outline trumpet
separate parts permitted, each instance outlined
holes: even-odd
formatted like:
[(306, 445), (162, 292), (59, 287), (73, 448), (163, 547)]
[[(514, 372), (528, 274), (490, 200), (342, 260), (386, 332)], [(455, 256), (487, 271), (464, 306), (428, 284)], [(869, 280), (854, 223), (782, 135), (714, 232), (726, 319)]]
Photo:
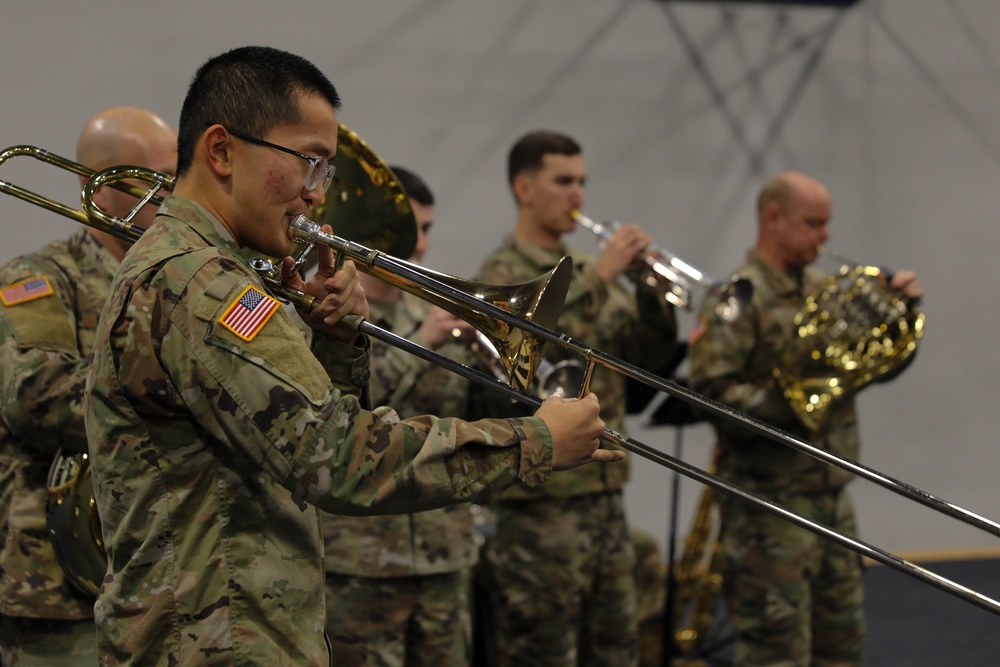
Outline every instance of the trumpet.
[[(654, 243), (647, 247), (639, 259), (646, 268), (641, 278), (648, 287), (661, 291), (664, 299), (675, 306), (689, 310), (693, 308), (692, 283), (697, 284), (711, 292), (718, 292), (721, 297), (714, 313), (720, 321), (735, 322), (745, 311), (751, 300), (753, 291), (752, 283), (747, 278), (737, 278), (726, 282), (714, 279), (675, 255), (661, 245)], [(605, 223), (596, 222), (575, 209), (571, 214), (576, 222), (596, 235), (605, 243), (621, 224), (617, 220)]]
[[(513, 371), (536, 367), (537, 346), (548, 341), (583, 357), (585, 368), (584, 388), (596, 364), (620, 373), (691, 404), (701, 410), (758, 433), (774, 441), (879, 484), (892, 491), (999, 537), (998, 523), (859, 464), (826, 451), (792, 435), (699, 394), (683, 386), (587, 346), (536, 321), (535, 316), (558, 319), (559, 311), (544, 306), (565, 297), (563, 280), (568, 280), (570, 268), (565, 259), (531, 299), (518, 298), (517, 310), (533, 317), (524, 316), (482, 297), (476, 285), (388, 256), (383, 252), (323, 231), (320, 226), (301, 215), (290, 224), (289, 235), (294, 242), (326, 245), (343, 257), (355, 260), (359, 269), (429, 300), (443, 299), (464, 319), (491, 321), (518, 354)], [(829, 528), (702, 469), (608, 428), (601, 438), (724, 493), (735, 496), (789, 522), (936, 587), (1000, 616), (999, 602), (861, 540)], [(141, 180), (158, 189), (172, 184), (172, 178), (157, 172), (131, 167), (115, 167), (92, 175), (84, 189), (83, 212), (44, 200), (0, 180), (0, 192), (11, 194), (95, 227), (117, 231), (122, 236), (143, 233), (125, 220), (115, 218), (99, 210), (91, 196), (102, 185), (115, 187), (120, 180)], [(542, 402), (537, 396), (415, 344), (358, 317), (346, 317), (342, 324), (488, 387), (537, 410)], [(310, 308), (315, 299), (281, 284), (272, 265), (263, 282), (280, 296), (303, 308)], [(34, 154), (45, 161), (60, 164), (43, 150)], [(8, 153), (0, 152), (0, 165)], [(454, 285), (465, 285), (467, 292)]]

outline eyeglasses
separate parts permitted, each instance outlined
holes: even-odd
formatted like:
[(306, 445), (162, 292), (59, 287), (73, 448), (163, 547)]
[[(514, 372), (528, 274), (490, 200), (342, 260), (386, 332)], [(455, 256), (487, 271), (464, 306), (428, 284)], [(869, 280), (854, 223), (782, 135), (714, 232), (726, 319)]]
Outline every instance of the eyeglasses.
[(322, 190), (325, 194), (332, 182), (335, 172), (335, 165), (331, 164), (327, 158), (307, 154), (225, 128), (228, 133), (249, 143), (272, 148), (296, 156), (305, 160), (310, 164), (305, 177), (305, 187), (309, 190), (316, 189), (322, 182)]

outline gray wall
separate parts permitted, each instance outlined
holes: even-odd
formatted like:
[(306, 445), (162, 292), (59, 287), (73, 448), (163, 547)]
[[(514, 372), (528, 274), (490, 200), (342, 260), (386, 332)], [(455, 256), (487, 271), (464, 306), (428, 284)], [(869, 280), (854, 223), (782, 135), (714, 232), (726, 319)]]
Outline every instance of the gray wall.
[[(590, 173), (587, 211), (594, 219), (619, 218), (643, 224), (667, 248), (711, 274), (723, 275), (735, 267), (754, 238), (753, 197), (765, 177), (790, 167), (810, 172), (828, 185), (835, 199), (831, 246), (862, 262), (917, 270), (926, 291), (927, 333), (917, 362), (896, 382), (864, 392), (862, 404), (864, 463), (989, 516), (1000, 516), (995, 479), (1000, 460), (992, 418), (1000, 357), (990, 342), (1000, 328), (993, 297), (1000, 230), (991, 220), (1000, 202), (1000, 137), (995, 128), (1000, 106), (1000, 4), (992, 0), (868, 0), (843, 15), (825, 9), (723, 8), (718, 4), (599, 0), (228, 2), (9, 1), (0, 28), (0, 147), (28, 142), (71, 157), (78, 129), (91, 114), (114, 103), (149, 107), (175, 123), (190, 75), (204, 59), (234, 46), (257, 42), (295, 51), (313, 60), (333, 79), (345, 100), (341, 118), (387, 160), (422, 172), (439, 196), (436, 233), (427, 265), (455, 275), (471, 276), (483, 255), (512, 227), (514, 210), (504, 180), (505, 150), (521, 132), (540, 127), (560, 128), (582, 141)], [(894, 551), (963, 550), (995, 546), (995, 540), (861, 481), (854, 485), (863, 538)], [(0, 197), (2, 261), (72, 231), (75, 225), (8, 197)], [(664, 540), (671, 473), (638, 459), (628, 497), (633, 522)], [(73, 179), (49, 169), (9, 162), (0, 177), (72, 203), (78, 195)], [(702, 425), (684, 433), (686, 458), (702, 465), (713, 438)], [(676, 434), (670, 428), (646, 429), (637, 417), (632, 430), (642, 441), (673, 452)], [(699, 487), (684, 481), (681, 523), (686, 526)], [(594, 240), (578, 231), (572, 243), (594, 249)]]

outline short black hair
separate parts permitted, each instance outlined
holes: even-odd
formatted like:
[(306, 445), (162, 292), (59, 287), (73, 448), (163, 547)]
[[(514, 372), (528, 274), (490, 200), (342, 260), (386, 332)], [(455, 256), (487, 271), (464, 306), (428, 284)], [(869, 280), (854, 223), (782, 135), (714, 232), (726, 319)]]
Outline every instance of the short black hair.
[(316, 66), (302, 57), (269, 47), (247, 46), (234, 49), (210, 59), (199, 68), (190, 85), (182, 107), (179, 125), (177, 175), (182, 176), (190, 168), (197, 142), (207, 128), (216, 123), (252, 136), (263, 137), (277, 124), (298, 122), (302, 117), (297, 94), (312, 93), (323, 96), (336, 111), (340, 108), (340, 98), (334, 86)]
[(572, 156), (581, 154), (582, 150), (579, 144), (573, 139), (566, 135), (551, 131), (543, 130), (537, 130), (529, 133), (521, 137), (513, 146), (508, 155), (508, 181), (511, 186), (518, 175), (525, 172), (538, 171), (542, 167), (544, 155), (553, 154)]
[(423, 179), (409, 170), (400, 166), (393, 165), (389, 167), (396, 177), (408, 197), (423, 205), (430, 206), (434, 204), (434, 197), (432, 192), (429, 187)]

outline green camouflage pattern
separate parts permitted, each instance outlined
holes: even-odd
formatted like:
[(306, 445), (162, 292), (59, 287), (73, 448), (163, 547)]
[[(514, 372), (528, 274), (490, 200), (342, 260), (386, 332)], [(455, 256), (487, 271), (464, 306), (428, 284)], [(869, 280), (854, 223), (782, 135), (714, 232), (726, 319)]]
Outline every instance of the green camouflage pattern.
[(547, 480), (552, 469), (551, 435), (537, 417), (471, 423), (428, 416), (403, 421), (390, 409), (364, 410), (357, 399), (368, 380), (368, 347), (345, 346), (317, 333), (311, 347), (281, 307), (248, 343), (217, 323), (248, 285), (265, 288), (221, 223), (194, 202), (173, 195), (166, 200), (152, 226), (131, 249), (116, 276), (100, 326), (88, 388), (86, 418), (95, 492), (110, 564), (95, 607), (101, 663), (156, 665), (326, 665), (323, 545), (318, 511), (357, 514), (413, 512), (438, 507), (521, 482), (534, 486)]
[[(597, 275), (595, 259), (588, 254), (567, 248), (545, 249), (517, 239), (511, 235), (484, 262), (475, 279), (492, 284), (512, 284), (531, 280), (551, 270), (564, 255), (573, 259), (574, 275), (556, 330), (593, 348), (648, 370), (659, 368), (668, 361), (676, 345), (677, 330), (674, 308), (644, 285), (632, 292), (617, 283), (607, 284)], [(628, 461), (607, 466), (587, 466), (555, 473), (546, 485), (530, 489), (520, 487), (505, 491), (501, 498), (524, 498), (546, 496), (566, 496), (622, 489), (629, 477)], [(602, 418), (611, 429), (625, 434), (625, 377), (619, 373), (597, 366), (590, 387), (600, 400)], [(543, 357), (554, 364), (567, 359), (582, 361), (579, 355), (548, 343), (542, 349)]]
[(7, 667), (96, 667), (98, 663), (94, 623), (92, 619), (76, 620), (58, 620), (0, 616), (0, 634), (4, 638), (0, 645), (0, 665)]
[(88, 451), (84, 423), (84, 388), (91, 361), (99, 315), (106, 300), (118, 261), (96, 241), (89, 231), (83, 228), (67, 239), (54, 242), (34, 253), (14, 260), (0, 269), (0, 288), (40, 275), (47, 277), (55, 294), (10, 306), (0, 306), (0, 495), (0, 615), (50, 619), (91, 619), (93, 601), (79, 594), (67, 581), (55, 555), (46, 524), (47, 477), (54, 455), (62, 447), (75, 452)]
[(327, 573), (327, 590), (336, 596), (327, 596), (328, 625), (332, 648), (333, 663), (338, 667), (465, 667), (470, 664), (472, 644), (468, 577), (463, 570), (440, 574), (388, 578), (360, 577)]
[[(707, 298), (701, 310), (702, 329), (689, 350), (691, 387), (698, 392), (843, 457), (856, 460), (859, 454), (859, 433), (854, 399), (850, 397), (833, 407), (821, 433), (809, 432), (796, 416), (773, 375), (773, 369), (794, 367), (803, 351), (797, 346), (793, 319), (806, 297), (823, 278), (822, 272), (808, 267), (801, 279), (784, 273), (767, 264), (754, 252), (750, 252), (747, 263), (735, 274), (750, 279), (754, 288), (752, 302), (743, 316), (733, 323), (716, 322), (712, 316), (718, 296)], [(851, 474), (727, 421), (713, 419), (719, 443), (718, 474), (752, 491), (773, 492), (788, 490), (805, 493), (838, 488), (851, 480)]]
[[(727, 525), (722, 535), (725, 558), (723, 573), (725, 602), (738, 637), (733, 663), (735, 667), (772, 667), (859, 666), (863, 664), (865, 628), (861, 558), (858, 554), (735, 498), (724, 496), (719, 504)], [(812, 494), (778, 494), (771, 499), (799, 515), (853, 537), (857, 534), (854, 512), (845, 486), (834, 490)]]
[[(363, 517), (324, 514), (324, 535), (327, 572), (367, 577), (400, 577), (451, 572), (476, 564), (478, 553), (473, 537), (473, 523), (468, 504), (460, 504), (420, 513)], [(467, 380), (459, 376), (397, 348), (376, 340), (371, 343), (371, 394), (374, 405), (389, 405), (403, 418), (432, 414), (466, 417)], [(417, 297), (404, 293), (395, 305), (370, 301), (370, 321), (416, 343), (426, 345), (417, 332), (430, 305)], [(468, 363), (467, 349), (449, 343), (438, 350), (441, 354)]]
[[(412, 514), (363, 517), (322, 514), (327, 572), (327, 630), (337, 666), (397, 667), (467, 665), (471, 646), (471, 626), (468, 592), (462, 572), (478, 561), (478, 549), (474, 540), (473, 516), (467, 503)], [(374, 405), (391, 405), (402, 418), (410, 418), (429, 413), (465, 417), (467, 412), (468, 383), (464, 378), (381, 341), (371, 341), (371, 394)], [(431, 307), (426, 301), (404, 292), (396, 302), (387, 303), (369, 299), (371, 322), (425, 347), (419, 328)], [(468, 348), (450, 343), (437, 348), (436, 352), (468, 364)]]
[[(723, 526), (724, 578), (727, 606), (738, 635), (735, 666), (859, 664), (865, 637), (859, 557), (855, 553), (736, 499), (720, 493)], [(820, 432), (810, 432), (797, 418), (772, 374), (774, 367), (793, 368), (804, 351), (797, 347), (793, 317), (824, 274), (810, 267), (799, 277), (780, 272), (752, 251), (736, 275), (752, 280), (754, 288), (751, 306), (735, 324), (714, 321), (715, 296), (707, 299), (702, 309), (701, 330), (694, 334), (690, 350), (691, 386), (696, 391), (844, 457), (857, 460), (860, 440), (853, 397), (834, 405)], [(713, 420), (719, 444), (718, 475), (808, 518), (854, 536), (856, 529), (845, 486), (852, 476), (845, 471), (724, 421)]]
[(635, 575), (637, 598), (637, 617), (639, 640), (639, 667), (660, 667), (663, 644), (663, 614), (665, 606), (667, 566), (659, 545), (651, 535), (632, 527), (630, 534), (636, 556)]
[(497, 531), (486, 543), (484, 558), (490, 594), (497, 606), (497, 665), (501, 667), (532, 665), (539, 667), (565, 667), (588, 666), (625, 667), (638, 664), (638, 640), (635, 556), (624, 516), (624, 501), (620, 491), (564, 497), (496, 503)]

